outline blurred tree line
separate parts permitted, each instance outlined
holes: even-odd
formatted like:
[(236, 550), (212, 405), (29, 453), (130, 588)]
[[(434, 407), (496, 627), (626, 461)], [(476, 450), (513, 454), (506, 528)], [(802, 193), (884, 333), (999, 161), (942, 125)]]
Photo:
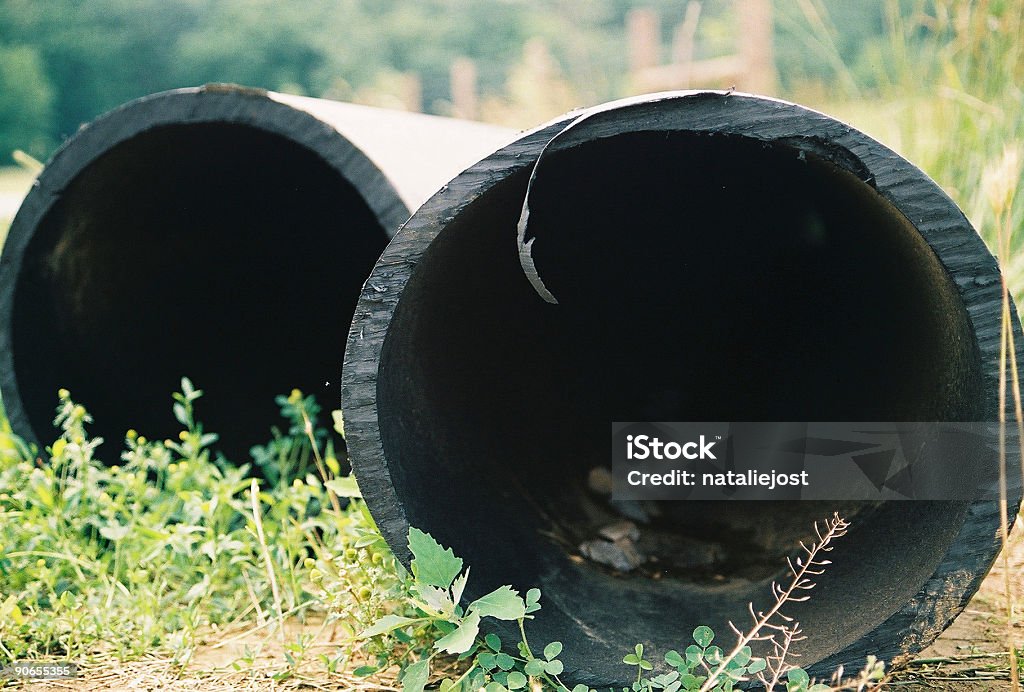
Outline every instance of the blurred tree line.
[[(624, 94), (628, 89), (628, 60), (624, 24), (631, 7), (654, 7), (662, 15), (666, 44), (685, 11), (687, 0), (215, 0), (0, 0), (0, 165), (5, 165), (10, 151), (18, 147), (42, 158), (83, 123), (127, 100), (164, 89), (213, 82), (231, 82), (327, 98), (375, 102), (399, 74), (415, 73), (420, 81), (423, 110), (443, 114), (450, 112), (449, 67), (456, 58), (467, 57), (476, 63), (481, 99), (491, 99), (490, 113), (503, 112), (496, 104), (530, 99), (520, 68), (526, 44), (539, 38), (550, 51), (562, 95), (557, 107), (592, 104)], [(843, 69), (873, 70), (885, 61), (871, 52), (885, 28), (885, 0), (776, 0), (776, 60), (783, 89), (809, 82), (829, 85)], [(701, 57), (723, 54), (736, 47), (731, 0), (703, 0), (698, 48)], [(814, 14), (837, 28), (838, 42), (825, 38), (815, 25)]]

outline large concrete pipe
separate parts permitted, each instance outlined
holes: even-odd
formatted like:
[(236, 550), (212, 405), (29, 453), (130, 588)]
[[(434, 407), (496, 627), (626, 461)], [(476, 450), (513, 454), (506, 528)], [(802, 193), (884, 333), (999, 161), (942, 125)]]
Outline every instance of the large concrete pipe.
[[(785, 102), (732, 93), (672, 93), (624, 102), (588, 114), (566, 131), (567, 119), (538, 128), (468, 169), (418, 210), (382, 255), (362, 292), (348, 342), (342, 387), (350, 456), (366, 500), (389, 544), (405, 560), (409, 525), (430, 532), (471, 564), (473, 597), (504, 583), (543, 589), (544, 607), (531, 627), (536, 641), (562, 640), (569, 678), (596, 686), (628, 682), (621, 657), (640, 641), (657, 661), (668, 649), (685, 647), (695, 625), (706, 624), (728, 640), (730, 619), (745, 627), (748, 604), (771, 606), (770, 581), (786, 575), (785, 560), (818, 521), (837, 511), (854, 523), (808, 601), (785, 607), (806, 633), (797, 662), (821, 676), (841, 663), (858, 670), (867, 654), (904, 662), (934, 639), (960, 613), (998, 553), (999, 506), (992, 498), (920, 501), (658, 502), (638, 521), (642, 552), (658, 560), (633, 571), (613, 570), (580, 549), (603, 525), (622, 519), (591, 474), (608, 463), (612, 421), (996, 421), (1001, 292), (998, 265), (956, 205), (921, 171), (867, 136), (826, 116)], [(517, 226), (533, 167), (550, 141), (531, 188), (527, 239), (517, 247)], [(1010, 495), (1014, 512), (1020, 501), (1019, 484)], [(1024, 344), (1015, 318), (1016, 345)]]
[(0, 390), (8, 417), (18, 434), (43, 444), (51, 438), (57, 388), (65, 387), (95, 415), (94, 432), (109, 440), (104, 458), (117, 459), (117, 446), (130, 426), (149, 436), (163, 437), (175, 431), (169, 396), (187, 375), (208, 392), (197, 413), (208, 430), (221, 434), (221, 447), (233, 460), (246, 461), (249, 446), (268, 439), (270, 426), (279, 422), (273, 396), (296, 387), (312, 393), (336, 392), (346, 332), (360, 287), (391, 236), (417, 206), (458, 172), (512, 138), (510, 131), (478, 124), (220, 85), (161, 93), (132, 102), (83, 127), (52, 157), (12, 223), (0, 263)]

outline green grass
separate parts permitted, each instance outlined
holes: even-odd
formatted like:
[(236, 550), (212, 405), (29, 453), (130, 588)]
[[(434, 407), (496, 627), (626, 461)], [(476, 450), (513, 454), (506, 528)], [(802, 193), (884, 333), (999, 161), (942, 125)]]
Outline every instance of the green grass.
[(853, 90), (811, 105), (844, 119), (893, 148), (934, 178), (957, 202), (993, 251), (998, 247), (998, 228), (1010, 228), (1009, 253), (1000, 259), (1018, 304), (1024, 296), (1024, 240), (1020, 231), (1024, 225), (1024, 195), (1018, 194), (1024, 187), (1024, 48), (1019, 38), (1024, 27), (1024, 1), (998, 0), (968, 4), (955, 0), (916, 0), (910, 13), (899, 11), (899, 0), (886, 0), (888, 19), (887, 42), (876, 47), (874, 86), (856, 85), (850, 70), (837, 84), (855, 84)]
[[(94, 460), (96, 447), (122, 443), (88, 438), (89, 414), (61, 391), (54, 442), (45, 450), (31, 450), (4, 425), (0, 430), (0, 667), (12, 660), (72, 659), (81, 663), (101, 659), (127, 660), (155, 655), (183, 665), (211, 628), (247, 627), (305, 617), (314, 611), (335, 620), (350, 636), (374, 622), (397, 597), (400, 584), (394, 564), (361, 500), (340, 498), (324, 484), (331, 483), (344, 496), (355, 487), (334, 476), (341, 469), (327, 431), (318, 426), (319, 409), (313, 399), (296, 392), (278, 399), (286, 424), (261, 451), (266, 482), (251, 479), (248, 466), (235, 467), (212, 452), (217, 436), (203, 430), (193, 417), (202, 395), (186, 379), (173, 404), (182, 429), (176, 439), (150, 441), (130, 430), (120, 465), (107, 467)], [(350, 642), (323, 653), (323, 671), (344, 675), (354, 655), (390, 658), (377, 644), (348, 637)], [(278, 677), (292, 675), (304, 653), (302, 639), (286, 648)]]

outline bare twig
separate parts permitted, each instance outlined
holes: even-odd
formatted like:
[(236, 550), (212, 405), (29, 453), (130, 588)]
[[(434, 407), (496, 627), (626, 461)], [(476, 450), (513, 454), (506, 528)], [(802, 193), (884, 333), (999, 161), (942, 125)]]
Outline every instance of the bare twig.
[[(819, 557), (821, 553), (833, 551), (831, 542), (847, 533), (849, 523), (835, 513), (832, 518), (824, 522), (826, 530), (823, 534), (816, 521), (814, 528), (818, 540), (810, 546), (799, 542), (805, 556), (786, 560), (793, 577), (785, 589), (773, 580), (772, 587), (775, 602), (767, 612), (755, 611), (751, 603), (748, 607), (754, 623), (750, 630), (743, 633), (730, 622), (730, 626), (738, 637), (737, 645), (721, 661), (701, 687), (699, 692), (708, 692), (713, 689), (731, 661), (753, 641), (775, 641), (776, 635), (790, 629), (797, 633), (799, 629), (792, 619), (781, 612), (782, 607), (788, 603), (801, 602), (809, 599), (809, 595), (798, 594), (813, 589), (815, 585), (813, 578), (824, 573), (824, 568), (832, 562)], [(776, 618), (782, 622), (774, 622)]]

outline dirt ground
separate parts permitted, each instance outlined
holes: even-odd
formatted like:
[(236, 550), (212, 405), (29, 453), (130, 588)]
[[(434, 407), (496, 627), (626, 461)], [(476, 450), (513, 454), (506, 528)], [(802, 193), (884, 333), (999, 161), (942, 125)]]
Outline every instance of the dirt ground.
[[(992, 570), (962, 615), (927, 649), (909, 666), (896, 674), (888, 688), (908, 692), (942, 691), (975, 692), (1009, 689), (1009, 662), (1006, 643), (1006, 603), (1004, 593), (1004, 563), (1001, 555)], [(1014, 638), (1019, 648), (1024, 641), (1024, 535), (1024, 521), (1019, 517), (1009, 545), (1009, 572), (1012, 591), (1015, 595)]]
[[(268, 692), (279, 690), (398, 690), (400, 686), (391, 678), (360, 679), (349, 674), (328, 674), (317, 656), (322, 653), (335, 655), (339, 633), (319, 622), (301, 623), (293, 621), (286, 624), (283, 639), (280, 632), (266, 630), (211, 633), (184, 667), (171, 660), (156, 657), (128, 663), (101, 662), (85, 666), (77, 679), (39, 683), (11, 684), (33, 692), (98, 692), (102, 690), (167, 691), (175, 692), (245, 690)], [(1001, 557), (968, 607), (952, 626), (910, 665), (892, 676), (885, 689), (903, 692), (975, 692), (1009, 689), (1009, 666), (1005, 642), (1004, 566)], [(1015, 639), (1019, 643), (1024, 640), (1024, 524), (1020, 519), (1011, 540), (1009, 573), (1016, 599)], [(313, 637), (297, 674), (281, 679), (279, 674), (285, 671), (282, 642), (294, 642), (302, 634)], [(348, 666), (349, 671), (360, 664), (356, 661)]]

